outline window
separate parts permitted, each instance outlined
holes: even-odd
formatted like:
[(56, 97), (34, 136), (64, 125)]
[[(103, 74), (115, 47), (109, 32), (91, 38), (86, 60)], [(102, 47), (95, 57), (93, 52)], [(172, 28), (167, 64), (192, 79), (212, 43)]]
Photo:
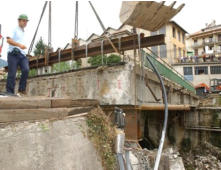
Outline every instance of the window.
[(221, 34), (219, 34), (218, 37), (218, 41), (221, 41)]
[(174, 27), (173, 28), (173, 38), (176, 38), (176, 31)]
[(166, 34), (166, 27), (165, 26), (161, 28), (160, 27), (159, 34)]
[(213, 46), (209, 46), (209, 50), (213, 50)]
[(151, 36), (157, 35), (158, 33), (156, 30), (155, 32), (151, 32)]
[(195, 67), (195, 75), (206, 74), (208, 74), (208, 67), (206, 66), (198, 66), (200, 67)]
[(221, 74), (221, 66), (211, 66), (210, 69), (211, 74)]
[(184, 74), (185, 75), (193, 75), (192, 67), (185, 67), (183, 68)]
[(194, 44), (197, 44), (197, 39), (195, 39), (194, 42)]
[(167, 56), (167, 52), (166, 45), (160, 45), (160, 57), (162, 58), (166, 58)]
[(183, 35), (183, 43), (185, 43), (185, 32)]
[(176, 51), (177, 51), (176, 46), (175, 44), (174, 46), (174, 58), (178, 57), (177, 56)]
[(178, 40), (181, 41), (181, 36), (180, 38), (181, 34), (180, 36), (180, 31), (178, 31)]
[(194, 53), (197, 57), (198, 53), (198, 49), (195, 49), (194, 52)]
[(179, 57), (182, 57), (181, 50), (181, 48), (178, 48), (179, 53)]
[(212, 42), (213, 40), (213, 36), (210, 36), (209, 38), (209, 42)]
[(154, 46), (152, 47), (151, 48), (151, 49), (154, 53), (155, 54), (158, 56), (158, 46)]

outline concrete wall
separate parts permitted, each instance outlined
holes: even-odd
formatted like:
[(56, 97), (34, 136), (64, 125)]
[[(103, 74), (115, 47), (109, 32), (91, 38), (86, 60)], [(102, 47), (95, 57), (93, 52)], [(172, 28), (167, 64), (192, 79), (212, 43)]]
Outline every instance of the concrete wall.
[[(134, 68), (130, 63), (125, 65), (93, 69), (81, 70), (73, 72), (57, 74), (58, 75), (50, 75), (33, 78), (29, 78), (27, 85), (27, 94), (30, 96), (37, 96), (60, 97), (70, 96), (74, 99), (95, 99), (99, 100), (101, 104), (120, 105), (126, 105), (143, 104), (156, 103), (155, 99), (146, 85), (146, 81), (140, 77), (141, 70), (136, 70), (136, 81), (134, 77), (135, 73)], [(184, 101), (180, 100), (181, 96), (187, 96), (188, 101), (185, 102), (185, 104), (198, 104), (198, 99), (195, 95), (170, 81), (165, 80), (166, 87), (172, 89), (168, 93), (171, 99), (168, 103), (175, 104), (184, 104)], [(158, 79), (154, 73), (145, 69), (143, 75), (147, 77), (147, 80), (149, 85), (157, 97), (161, 100), (157, 103), (162, 103), (162, 94), (160, 85)], [(4, 91), (5, 87), (5, 82), (0, 82), (0, 91)], [(135, 94), (135, 87), (136, 89), (136, 97)]]
[(102, 166), (101, 161), (93, 145), (84, 134), (82, 130), (86, 128), (85, 118), (81, 117), (82, 118), (70, 118), (62, 120), (52, 121), (44, 121), (32, 123), (24, 122), (18, 123), (4, 127), (0, 127), (0, 134), (1, 138), (0, 143), (0, 169), (5, 170), (36, 170), (34, 169), (43, 170), (84, 170), (88, 169), (99, 170), (103, 170)]

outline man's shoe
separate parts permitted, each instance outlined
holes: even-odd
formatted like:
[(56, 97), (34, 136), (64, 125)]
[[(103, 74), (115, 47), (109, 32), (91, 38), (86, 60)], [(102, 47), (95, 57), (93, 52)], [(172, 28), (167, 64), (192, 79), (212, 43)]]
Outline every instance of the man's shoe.
[(18, 97), (18, 96), (12, 93), (8, 92), (0, 92), (0, 97)]
[(27, 95), (25, 91), (19, 91), (17, 94), (18, 97), (25, 97)]

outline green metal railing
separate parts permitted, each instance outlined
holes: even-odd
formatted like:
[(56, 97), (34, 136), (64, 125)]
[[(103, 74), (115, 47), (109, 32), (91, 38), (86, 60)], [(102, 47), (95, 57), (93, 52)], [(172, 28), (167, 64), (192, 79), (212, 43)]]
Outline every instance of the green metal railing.
[(142, 56), (144, 59), (144, 66), (149, 68), (149, 69), (153, 70), (152, 66), (149, 63), (146, 58), (146, 56), (148, 56), (150, 60), (151, 60), (158, 70), (161, 75), (170, 80), (174, 82), (191, 91), (195, 93), (195, 89), (193, 85), (191, 83), (184, 79), (184, 77), (177, 72), (172, 68), (162, 63), (156, 59), (157, 58), (153, 56), (153, 54), (146, 53), (146, 52), (142, 50)]

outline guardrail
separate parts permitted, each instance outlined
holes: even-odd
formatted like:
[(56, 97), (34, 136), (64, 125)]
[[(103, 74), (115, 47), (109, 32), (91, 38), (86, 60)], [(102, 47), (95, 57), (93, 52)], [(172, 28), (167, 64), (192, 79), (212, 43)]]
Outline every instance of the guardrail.
[[(163, 64), (166, 63), (166, 62), (161, 59), (160, 58), (161, 62), (156, 59), (156, 57), (152, 56), (155, 54), (151, 53), (146, 53), (146, 52), (142, 50), (142, 58), (143, 56), (145, 63), (144, 61), (144, 66), (150, 68), (148, 69), (153, 69), (146, 59), (145, 56), (147, 55), (157, 68), (160, 74), (170, 80), (180, 85), (186, 89), (187, 89), (195, 93), (195, 89), (193, 85), (189, 81), (185, 80), (184, 76), (183, 76), (179, 73), (173, 68), (167, 64)], [(158, 55), (157, 58), (159, 58)]]

